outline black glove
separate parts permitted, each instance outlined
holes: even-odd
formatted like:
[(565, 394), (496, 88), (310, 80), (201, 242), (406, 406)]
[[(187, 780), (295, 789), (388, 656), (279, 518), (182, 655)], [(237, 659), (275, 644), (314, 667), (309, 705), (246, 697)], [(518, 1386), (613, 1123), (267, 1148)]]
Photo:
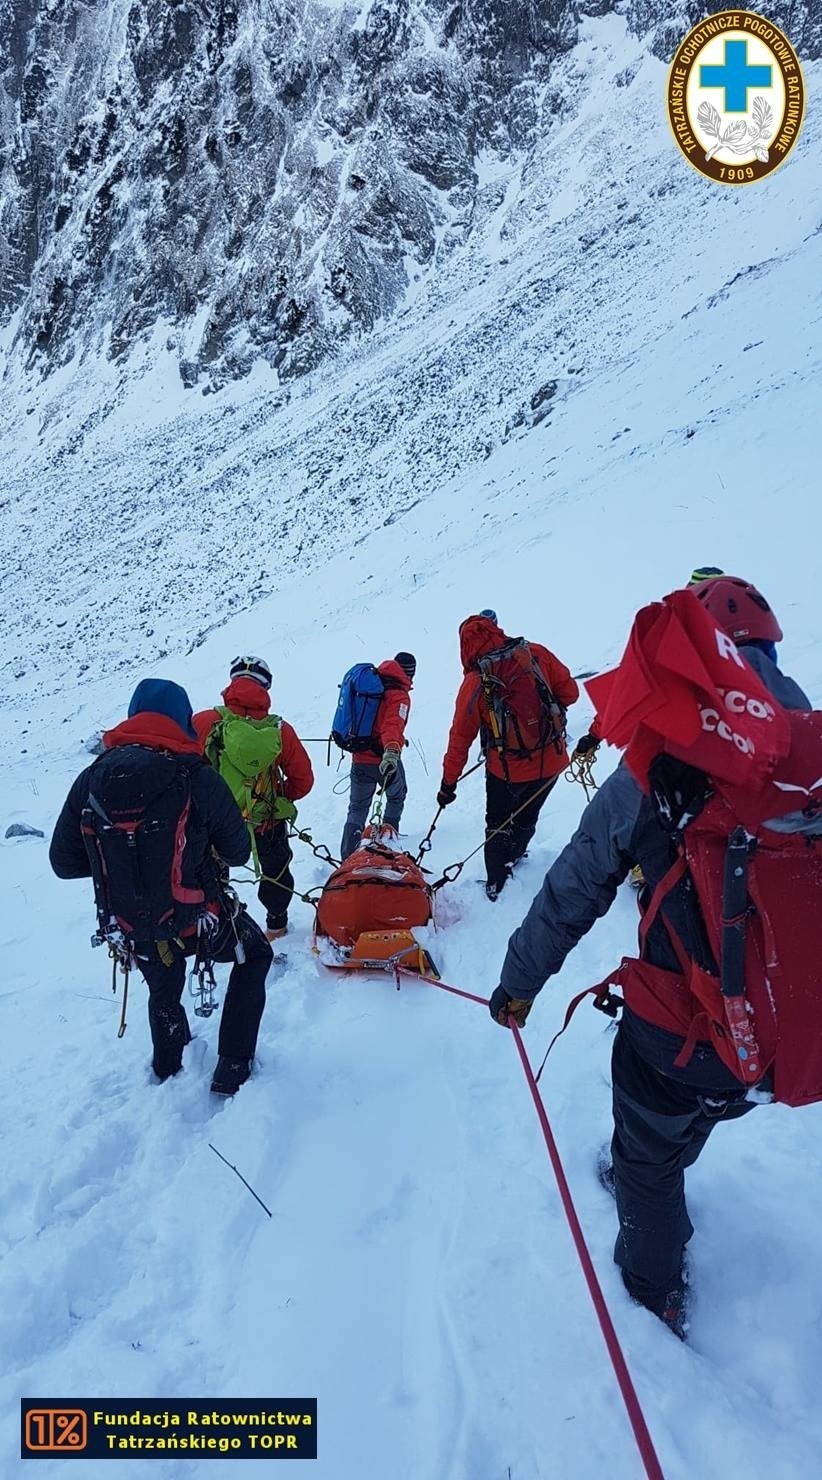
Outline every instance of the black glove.
[(448, 782), (443, 778), (440, 789), (437, 795), (437, 802), (440, 808), (445, 808), (457, 799), (456, 785)]
[(510, 1015), (520, 1028), (524, 1027), (533, 1002), (510, 997), (500, 984), (494, 991), (489, 1002), (489, 1010), (493, 1019), (501, 1025), (507, 1027)]
[(573, 753), (573, 757), (585, 757), (591, 755), (595, 755), (601, 743), (599, 739), (589, 732), (581, 737), (576, 743)]

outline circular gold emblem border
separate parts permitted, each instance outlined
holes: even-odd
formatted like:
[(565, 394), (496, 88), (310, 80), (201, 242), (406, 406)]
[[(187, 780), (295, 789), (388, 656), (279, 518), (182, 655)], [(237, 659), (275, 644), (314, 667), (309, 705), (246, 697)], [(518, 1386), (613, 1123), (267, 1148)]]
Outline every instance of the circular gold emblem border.
[[(785, 162), (800, 134), (804, 118), (806, 97), (803, 73), (797, 53), (784, 33), (767, 18), (755, 12), (727, 10), (707, 16), (689, 32), (680, 44), (669, 69), (667, 88), (667, 115), (675, 141), (689, 164), (705, 177), (726, 185), (750, 184), (771, 174)], [(722, 30), (747, 30), (769, 46), (784, 78), (786, 93), (785, 111), (777, 133), (769, 145), (769, 159), (767, 163), (756, 160), (744, 165), (723, 164), (715, 157), (709, 161), (705, 161), (705, 151), (696, 136), (687, 113), (686, 96), (690, 73), (704, 44)], [(718, 27), (709, 33), (705, 27), (714, 22)]]

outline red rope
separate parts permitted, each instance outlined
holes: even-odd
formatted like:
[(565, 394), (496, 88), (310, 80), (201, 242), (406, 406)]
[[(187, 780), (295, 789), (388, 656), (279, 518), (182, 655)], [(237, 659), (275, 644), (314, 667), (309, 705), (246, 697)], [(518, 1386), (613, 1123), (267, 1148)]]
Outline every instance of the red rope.
[(509, 1017), (509, 1024), (533, 1099), (572, 1236), (642, 1460), (648, 1480), (664, 1480), (664, 1476), (596, 1273), (576, 1211), (542, 1098), (535, 1080), (519, 1028), (513, 1019)]
[(431, 986), (436, 987), (458, 996), (477, 1003), (487, 1007), (489, 1000), (449, 985), (441, 981), (426, 977), (408, 968), (398, 966), (396, 969), (398, 974), (410, 977)]
[[(514, 1019), (509, 1017), (509, 1024), (538, 1116), (562, 1203), (585, 1279), (596, 1313), (648, 1480), (664, 1480), (664, 1475), (615, 1329), (586, 1243), (542, 1098), (519, 1029)], [(488, 1007), (487, 999), (400, 967), (399, 973)]]

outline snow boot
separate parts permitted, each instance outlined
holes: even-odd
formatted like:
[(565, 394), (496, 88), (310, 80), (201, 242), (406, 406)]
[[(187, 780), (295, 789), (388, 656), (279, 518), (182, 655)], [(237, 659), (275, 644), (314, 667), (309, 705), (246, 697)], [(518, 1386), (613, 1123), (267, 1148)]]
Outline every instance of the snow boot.
[(687, 1270), (683, 1264), (679, 1279), (673, 1287), (662, 1295), (637, 1289), (624, 1270), (621, 1270), (623, 1282), (633, 1302), (647, 1309), (653, 1314), (682, 1342), (686, 1342), (689, 1325), (688, 1313), (689, 1297)]
[(251, 1061), (243, 1059), (236, 1059), (220, 1056), (211, 1082), (211, 1092), (220, 1095), (230, 1097), (237, 1093), (239, 1089), (249, 1078), (251, 1070)]
[(597, 1177), (600, 1184), (609, 1195), (615, 1199), (616, 1195), (614, 1169), (609, 1145), (606, 1143), (600, 1150), (597, 1156), (596, 1167)]
[(684, 1281), (668, 1293), (661, 1316), (662, 1321), (681, 1342), (686, 1342), (689, 1327), (688, 1314), (688, 1292)]
[(265, 937), (270, 942), (280, 939), (286, 936), (288, 928), (287, 925), (274, 928), (267, 928), (265, 931)]
[(487, 881), (485, 885), (485, 889), (486, 895), (489, 900), (494, 901), (498, 898), (508, 880), (512, 875), (512, 867), (510, 864), (506, 866), (506, 872), (501, 880)]
[(182, 1070), (182, 1063), (178, 1066), (169, 1068), (164, 1068), (161, 1073), (152, 1063), (152, 1070), (155, 1082), (159, 1084), (163, 1083), (179, 1074)]

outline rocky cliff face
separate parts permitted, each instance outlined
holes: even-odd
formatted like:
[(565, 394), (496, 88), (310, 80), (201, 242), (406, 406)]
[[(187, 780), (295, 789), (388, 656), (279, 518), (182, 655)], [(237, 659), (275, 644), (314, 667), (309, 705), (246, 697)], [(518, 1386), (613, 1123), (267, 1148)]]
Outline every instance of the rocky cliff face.
[[(576, 42), (580, 10), (571, 0), (171, 0), (0, 0), (0, 323), (18, 316), (13, 353), (42, 374), (78, 353), (101, 347), (114, 359), (159, 325), (188, 384), (206, 375), (214, 384), (243, 373), (262, 355), (286, 378), (311, 369), (342, 341), (390, 315), (414, 283), (470, 234), (485, 158), (525, 148), (563, 106), (549, 83), (552, 61)], [(631, 22), (661, 55), (680, 37), (699, 3), (665, 14), (658, 0), (627, 0)], [(781, 19), (806, 55), (822, 51), (818, 0), (803, 0)], [(595, 14), (612, 7), (612, 0), (584, 0), (581, 9)]]

